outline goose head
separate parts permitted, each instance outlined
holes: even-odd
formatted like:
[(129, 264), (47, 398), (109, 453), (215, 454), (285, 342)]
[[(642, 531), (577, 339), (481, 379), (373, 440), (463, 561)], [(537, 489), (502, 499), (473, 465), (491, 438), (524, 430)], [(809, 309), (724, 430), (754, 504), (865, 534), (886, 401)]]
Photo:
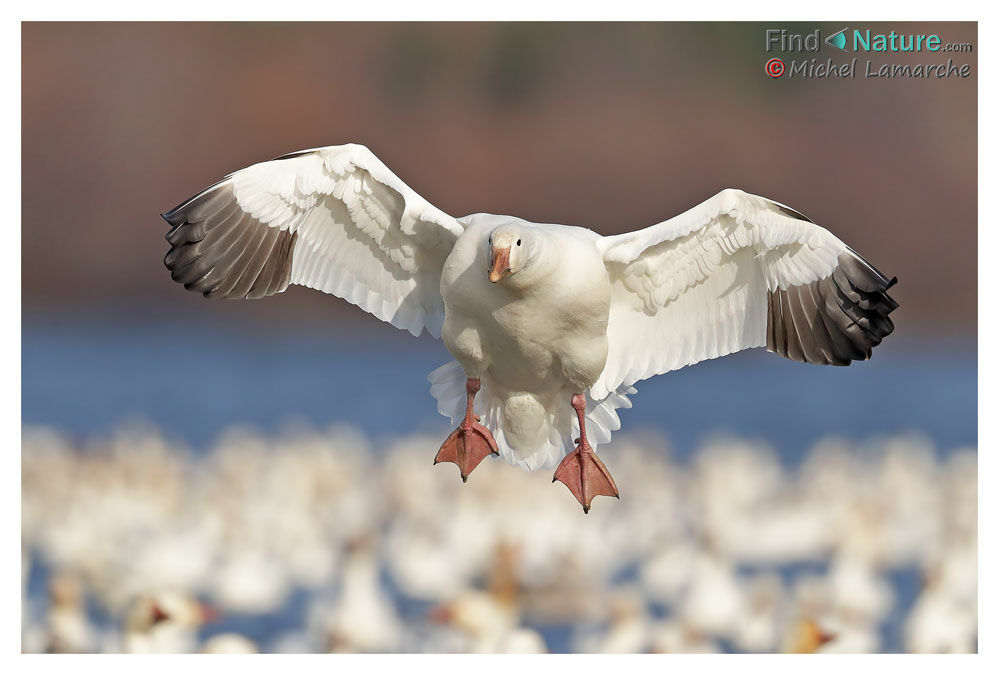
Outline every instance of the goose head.
[(493, 229), (488, 238), (488, 277), (490, 282), (498, 283), (520, 272), (531, 263), (537, 254), (539, 246), (537, 238), (529, 229), (518, 224), (505, 224)]
[(164, 626), (176, 627), (186, 630), (195, 630), (206, 622), (218, 620), (218, 612), (212, 607), (202, 603), (185, 593), (173, 591), (161, 591), (137, 598), (126, 618), (126, 632), (147, 633)]

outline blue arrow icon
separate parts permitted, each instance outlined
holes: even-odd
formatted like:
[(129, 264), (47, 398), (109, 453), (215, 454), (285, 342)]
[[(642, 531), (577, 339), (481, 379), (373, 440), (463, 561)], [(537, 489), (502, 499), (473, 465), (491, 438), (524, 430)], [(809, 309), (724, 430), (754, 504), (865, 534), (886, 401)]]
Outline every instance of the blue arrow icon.
[(846, 40), (845, 33), (848, 28), (844, 28), (838, 32), (826, 37), (824, 41), (832, 46), (845, 51)]

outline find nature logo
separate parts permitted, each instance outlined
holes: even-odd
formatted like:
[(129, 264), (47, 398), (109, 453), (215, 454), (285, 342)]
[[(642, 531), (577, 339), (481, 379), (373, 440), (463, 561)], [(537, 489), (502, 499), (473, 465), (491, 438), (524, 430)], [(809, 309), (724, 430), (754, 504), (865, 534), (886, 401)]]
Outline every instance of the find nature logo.
[[(824, 63), (808, 54), (817, 55), (823, 42), (841, 53), (876, 56), (906, 53), (921, 54), (931, 57), (936, 54), (969, 53), (974, 51), (974, 44), (967, 42), (946, 42), (937, 34), (897, 32), (893, 29), (884, 33), (866, 29), (845, 27), (824, 37), (820, 28), (801, 33), (785, 29), (767, 29), (765, 33), (765, 52), (779, 51), (784, 58), (772, 57), (765, 61), (764, 69), (768, 76), (775, 79), (785, 76), (789, 78), (836, 77), (854, 78), (859, 59), (856, 55), (849, 62), (839, 63), (828, 57)], [(945, 63), (877, 63), (868, 58), (863, 64), (864, 78), (921, 77), (968, 77), (973, 69), (970, 63), (955, 63), (953, 58), (948, 58)]]

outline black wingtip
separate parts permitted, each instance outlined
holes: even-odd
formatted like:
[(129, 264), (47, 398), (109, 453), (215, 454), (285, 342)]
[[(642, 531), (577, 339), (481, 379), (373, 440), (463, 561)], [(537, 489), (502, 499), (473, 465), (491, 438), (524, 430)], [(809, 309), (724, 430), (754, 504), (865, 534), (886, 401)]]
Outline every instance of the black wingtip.
[(773, 202), (778, 208), (780, 210), (787, 215), (798, 220), (815, 224), (812, 220), (797, 210), (777, 202)]
[(218, 188), (228, 183), (232, 175), (231, 174), (218, 181), (164, 213), (159, 214), (170, 224), (175, 225), (182, 223), (186, 218), (189, 208), (193, 206)]
[(281, 155), (274, 158), (269, 161), (278, 161), (296, 158), (306, 155), (316, 154), (318, 151), (318, 149), (315, 148), (311, 149), (306, 149), (292, 152)]
[(897, 283), (897, 277), (888, 278), (851, 248), (838, 256), (838, 264), (829, 276), (812, 282), (776, 291), (768, 296), (767, 349), (793, 360), (811, 363), (842, 366), (870, 358), (875, 347), (895, 329), (888, 315), (900, 306), (886, 291)]
[(175, 226), (182, 223), (184, 219), (184, 208), (189, 204), (190, 200), (187, 201), (159, 215), (171, 226)]

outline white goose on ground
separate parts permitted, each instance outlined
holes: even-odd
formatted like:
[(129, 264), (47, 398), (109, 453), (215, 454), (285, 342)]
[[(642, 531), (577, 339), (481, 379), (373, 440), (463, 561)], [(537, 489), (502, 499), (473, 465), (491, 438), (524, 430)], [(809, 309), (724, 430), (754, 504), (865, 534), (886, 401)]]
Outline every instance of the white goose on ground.
[(473, 589), (463, 589), (449, 602), (432, 608), (429, 618), (437, 622), (452, 626), (467, 638), (461, 650), (470, 653), (547, 653), (547, 646), (543, 638), (536, 630), (520, 625), (519, 608), (513, 598)]
[(202, 624), (218, 618), (214, 608), (201, 603), (194, 597), (185, 593), (170, 590), (137, 597), (125, 617), (122, 650), (126, 653), (193, 653), (197, 647), (197, 633)]
[(475, 214), (457, 220), (423, 200), (363, 145), (343, 145), (301, 151), (239, 170), (163, 215), (171, 226), (165, 263), (175, 280), (208, 297), (257, 298), (284, 291), (291, 282), (331, 293), (404, 330), (440, 337), (456, 359), (428, 376), (440, 412), (459, 424), (435, 458), (457, 464), (463, 479), (490, 453), (529, 470), (558, 465), (554, 476), (571, 490), (587, 512), (594, 495), (619, 495), (614, 479), (593, 450), (621, 426), (615, 409), (629, 406), (636, 381), (751, 347), (761, 347), (801, 362), (841, 365), (870, 357), (872, 348), (894, 329), (888, 315), (898, 305), (885, 293), (894, 283), (828, 231), (785, 205), (729, 188), (684, 213), (642, 230), (605, 238), (586, 228), (533, 223), (511, 216)]

